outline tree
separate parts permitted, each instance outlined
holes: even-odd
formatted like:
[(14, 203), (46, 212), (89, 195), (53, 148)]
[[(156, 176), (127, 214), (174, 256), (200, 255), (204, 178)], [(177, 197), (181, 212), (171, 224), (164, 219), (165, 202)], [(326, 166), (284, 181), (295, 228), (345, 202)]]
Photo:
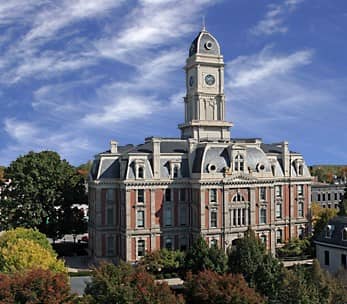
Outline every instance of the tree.
[(229, 250), (228, 259), (229, 271), (236, 274), (237, 273), (242, 274), (251, 287), (255, 288), (259, 292), (275, 303), (278, 291), (282, 283), (284, 266), (280, 262), (269, 253), (267, 253), (265, 247), (260, 242), (253, 231), (249, 229), (245, 234), (243, 238), (237, 240), (235, 246)]
[(249, 287), (241, 274), (235, 275), (228, 274), (220, 275), (210, 270), (206, 270), (195, 275), (188, 273), (186, 281), (184, 285), (185, 287), (185, 294), (186, 302), (192, 304), (207, 304), (211, 303), (226, 304), (259, 304), (264, 303), (264, 299), (253, 289)]
[(309, 267), (300, 265), (298, 265), (289, 270), (286, 270), (284, 280), (278, 296), (279, 303), (297, 304), (301, 304), (305, 303), (310, 304), (344, 304), (347, 298), (347, 292), (339, 281), (330, 276), (327, 272), (321, 269), (318, 262), (314, 260), (313, 265)]
[(188, 251), (186, 255), (185, 262), (185, 269), (194, 272), (192, 273), (197, 273), (201, 271), (209, 269), (221, 274), (227, 270), (227, 258), (223, 250), (220, 249), (215, 246), (209, 248), (206, 242), (202, 236), (199, 236), (196, 240), (193, 245)]
[(0, 237), (0, 271), (7, 272), (14, 272), (37, 267), (44, 269), (49, 269), (55, 272), (68, 272), (62, 261), (57, 260), (56, 255), (48, 241), (46, 236), (36, 230), (21, 228), (4, 232)]
[(169, 304), (179, 303), (182, 301), (174, 295), (166, 283), (156, 283), (151, 275), (150, 275), (141, 267), (133, 268), (128, 264), (121, 262), (119, 266), (116, 266), (112, 264), (102, 263), (99, 267), (95, 269), (92, 275), (92, 280), (87, 285), (85, 292), (84, 301), (91, 304), (128, 303), (149, 304), (151, 303), (158, 304), (162, 303)]
[(140, 260), (139, 264), (144, 267), (147, 271), (155, 275), (164, 274), (171, 274), (180, 272), (183, 266), (184, 254), (180, 251), (175, 251), (164, 248), (164, 249), (154, 251), (146, 253), (146, 255)]
[(50, 251), (42, 247), (33, 241), (24, 239), (19, 239), (15, 242), (8, 242), (6, 247), (0, 247), (0, 271), (5, 272), (13, 272), (20, 271), (32, 268), (37, 267), (44, 269), (48, 269), (57, 272), (67, 272), (63, 262), (58, 260)]
[(65, 160), (61, 160), (59, 155), (55, 152), (49, 151), (44, 151), (38, 153), (30, 152), (26, 155), (20, 157), (13, 161), (5, 171), (5, 178), (11, 179), (11, 183), (5, 187), (1, 194), (0, 212), (1, 212), (0, 224), (6, 229), (18, 227), (24, 227), (37, 228), (42, 232), (54, 238), (60, 237), (63, 234), (69, 232), (63, 224), (66, 217), (71, 217), (72, 212), (71, 207), (73, 203), (84, 203), (87, 201), (83, 177)]
[(16, 304), (39, 303), (62, 304), (71, 304), (76, 303), (76, 295), (71, 294), (67, 275), (54, 273), (48, 270), (36, 269), (32, 269), (25, 272), (18, 272), (11, 274), (0, 274), (0, 304), (16, 303)]
[(328, 223), (330, 219), (331, 219), (337, 215), (337, 210), (332, 208), (323, 208), (323, 209), (319, 214), (314, 224), (314, 231), (313, 238), (314, 238), (323, 231), (325, 227)]

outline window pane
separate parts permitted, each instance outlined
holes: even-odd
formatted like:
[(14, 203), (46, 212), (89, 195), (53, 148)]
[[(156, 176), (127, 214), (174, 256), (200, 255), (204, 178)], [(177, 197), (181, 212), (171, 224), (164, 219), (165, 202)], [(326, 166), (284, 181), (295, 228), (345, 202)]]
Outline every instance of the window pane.
[(137, 192), (137, 202), (142, 203), (144, 203), (144, 189), (138, 189)]
[(166, 238), (165, 244), (165, 248), (169, 250), (170, 250), (174, 249), (172, 247), (172, 241), (169, 237), (167, 240)]
[(172, 224), (172, 207), (165, 207), (164, 212), (164, 218), (165, 226), (171, 226)]
[(330, 264), (330, 260), (329, 251), (324, 251), (324, 263), (325, 265), (329, 265)]
[(185, 201), (186, 199), (186, 194), (185, 196), (186, 192), (186, 189), (180, 189), (180, 193), (179, 191), (180, 195), (180, 201)]
[(180, 209), (180, 225), (184, 226), (185, 225), (187, 224), (187, 207), (185, 206), (181, 206)]
[(107, 254), (110, 255), (114, 255), (114, 238), (113, 236), (109, 236), (107, 239)]
[(107, 224), (110, 225), (114, 225), (114, 209), (112, 208), (107, 208)]
[(266, 200), (266, 188), (265, 187), (261, 187), (260, 190), (260, 200)]
[(217, 226), (217, 212), (216, 210), (212, 210), (211, 213), (211, 226), (212, 228), (216, 228)]
[(278, 219), (282, 217), (282, 204), (278, 203), (277, 205), (276, 203), (276, 218)]
[(143, 240), (138, 240), (138, 257), (141, 257), (145, 255), (145, 241)]
[(165, 201), (171, 201), (171, 189), (166, 189), (165, 192)]
[(260, 224), (265, 224), (266, 222), (266, 210), (265, 208), (261, 208), (260, 213)]
[(217, 189), (210, 189), (210, 202), (217, 202)]
[(138, 178), (144, 178), (144, 169), (141, 165), (138, 169)]
[(137, 212), (137, 227), (141, 228), (144, 227), (144, 211), (142, 210), (138, 211)]

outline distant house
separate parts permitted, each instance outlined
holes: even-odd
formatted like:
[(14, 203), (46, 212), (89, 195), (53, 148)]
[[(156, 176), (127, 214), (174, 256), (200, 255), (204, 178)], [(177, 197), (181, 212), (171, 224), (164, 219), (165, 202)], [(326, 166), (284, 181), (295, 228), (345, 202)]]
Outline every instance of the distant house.
[(330, 220), (328, 224), (319, 236), (315, 240), (317, 258), (323, 268), (334, 274), (339, 270), (344, 269), (347, 276), (347, 216), (337, 216)]
[(310, 201), (315, 202), (324, 208), (333, 208), (337, 209), (339, 208), (339, 204), (342, 200), (344, 195), (344, 191), (346, 186), (342, 184), (330, 184), (314, 182), (311, 187), (311, 193), (312, 197)]

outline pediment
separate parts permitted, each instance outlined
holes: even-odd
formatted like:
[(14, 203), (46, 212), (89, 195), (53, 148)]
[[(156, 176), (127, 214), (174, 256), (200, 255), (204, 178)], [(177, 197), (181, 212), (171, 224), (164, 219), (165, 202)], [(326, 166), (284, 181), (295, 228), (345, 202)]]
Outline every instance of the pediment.
[(237, 172), (230, 175), (228, 175), (224, 178), (224, 182), (253, 182), (258, 180), (249, 174)]

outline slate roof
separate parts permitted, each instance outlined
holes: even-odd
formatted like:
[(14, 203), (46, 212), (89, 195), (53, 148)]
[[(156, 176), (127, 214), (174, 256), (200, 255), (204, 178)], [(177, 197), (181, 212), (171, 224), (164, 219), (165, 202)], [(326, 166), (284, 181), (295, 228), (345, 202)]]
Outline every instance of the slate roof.
[(345, 227), (347, 230), (347, 216), (338, 216), (331, 219), (328, 223), (329, 226), (330, 224), (333, 228), (332, 234), (330, 238), (325, 237), (326, 230), (324, 230), (316, 237), (315, 241), (323, 243), (342, 246), (346, 248), (347, 250), (347, 241), (343, 241), (342, 238), (342, 232)]

